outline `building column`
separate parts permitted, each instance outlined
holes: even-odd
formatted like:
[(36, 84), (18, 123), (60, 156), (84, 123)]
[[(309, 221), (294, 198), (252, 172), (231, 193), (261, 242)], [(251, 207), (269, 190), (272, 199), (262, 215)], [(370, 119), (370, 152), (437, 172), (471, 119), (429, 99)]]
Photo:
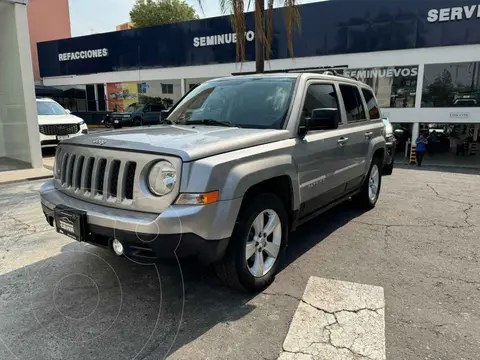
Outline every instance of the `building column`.
[(480, 124), (475, 124), (474, 129), (473, 137), (473, 141), (476, 142), (478, 139), (478, 135), (480, 127)]
[(94, 90), (95, 104), (95, 109), (98, 113), (99, 109), (98, 96), (98, 93), (97, 84), (92, 85), (94, 86)]
[(5, 3), (0, 0), (3, 6), (0, 15), (0, 119), (0, 140), (1, 145), (0, 155), (28, 163), (34, 168), (39, 168), (43, 167), (36, 107), (34, 83), (26, 6), (25, 4), (10, 2)]
[(186, 84), (186, 80), (187, 79), (184, 78), (180, 79), (181, 85), (181, 97), (183, 97), (186, 93), (187, 92), (186, 87), (187, 87)]
[(412, 153), (413, 149), (413, 145), (416, 145), (416, 140), (419, 135), (419, 127), (420, 123), (418, 122), (416, 122), (414, 123), (413, 124), (411, 138), (410, 153)]

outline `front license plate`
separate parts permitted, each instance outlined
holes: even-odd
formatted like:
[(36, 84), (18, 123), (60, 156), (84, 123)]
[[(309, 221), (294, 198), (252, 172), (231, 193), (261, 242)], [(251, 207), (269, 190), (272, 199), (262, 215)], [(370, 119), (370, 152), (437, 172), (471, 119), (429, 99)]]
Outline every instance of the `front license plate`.
[(59, 136), (61, 135), (57, 136), (57, 140), (61, 141), (62, 140), (68, 139), (69, 137), (69, 135), (67, 135)]
[(87, 225), (86, 220), (86, 212), (79, 210), (62, 206), (57, 206), (54, 211), (55, 217), (56, 230), (60, 233), (70, 237), (78, 241), (85, 241), (85, 237)]

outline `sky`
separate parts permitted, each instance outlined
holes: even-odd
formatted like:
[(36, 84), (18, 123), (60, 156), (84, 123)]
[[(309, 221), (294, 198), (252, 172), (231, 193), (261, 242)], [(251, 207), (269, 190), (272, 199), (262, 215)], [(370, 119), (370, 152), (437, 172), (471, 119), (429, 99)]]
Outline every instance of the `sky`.
[[(114, 31), (116, 26), (129, 21), (129, 12), (133, 6), (135, 0), (69, 0), (70, 8), (70, 14), (72, 37)], [(186, 0), (190, 4), (196, 9), (197, 13), (200, 17), (207, 17), (222, 16), (218, 4), (218, 0), (203, 0), (203, 14), (201, 11), (196, 0)], [(308, 3), (320, 0), (302, 0), (301, 3)]]

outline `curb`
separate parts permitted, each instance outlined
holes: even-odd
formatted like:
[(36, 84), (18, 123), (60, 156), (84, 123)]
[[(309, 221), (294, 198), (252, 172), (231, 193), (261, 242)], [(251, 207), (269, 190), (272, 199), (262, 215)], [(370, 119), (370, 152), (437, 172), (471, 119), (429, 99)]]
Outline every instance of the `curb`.
[(53, 174), (51, 175), (47, 175), (35, 177), (19, 179), (15, 180), (8, 181), (0, 183), (0, 186), (5, 185), (13, 184), (18, 183), (29, 181), (34, 181), (38, 180), (47, 179), (53, 178)]
[[(464, 169), (476, 171), (480, 171), (480, 166), (478, 167), (473, 167), (458, 165), (433, 164), (427, 164), (423, 163), (421, 167), (424, 168), (426, 167), (431, 168), (455, 169)], [(405, 169), (413, 168), (417, 168), (415, 164), (403, 163), (399, 163), (395, 162), (394, 168), (407, 168)]]

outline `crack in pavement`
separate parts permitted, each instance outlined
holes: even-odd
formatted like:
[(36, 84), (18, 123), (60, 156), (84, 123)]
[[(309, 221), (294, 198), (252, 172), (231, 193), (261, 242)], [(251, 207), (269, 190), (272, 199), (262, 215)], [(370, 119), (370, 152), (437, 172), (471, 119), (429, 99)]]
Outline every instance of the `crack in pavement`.
[(328, 342), (317, 341), (313, 341), (305, 348), (299, 351), (286, 350), (284, 346), (282, 345), (283, 352), (295, 354), (299, 354), (309, 356), (314, 359), (316, 358), (314, 354), (307, 352), (314, 344), (329, 345), (336, 349), (345, 350), (352, 354), (354, 357), (358, 357), (369, 360), (373, 360), (374, 359), (364, 354), (358, 353), (351, 349), (361, 335), (362, 334), (357, 334), (349, 347), (336, 345), (332, 342), (332, 334), (331, 327), (335, 325), (342, 327), (342, 325), (337, 318), (337, 314), (344, 312), (354, 313), (357, 314), (363, 311), (370, 311), (381, 316), (378, 312), (380, 310), (384, 310), (384, 307), (374, 308), (369, 308), (369, 307), (352, 310), (353, 309), (341, 309), (333, 312), (322, 309), (306, 301), (302, 298), (286, 293), (278, 293), (262, 292), (261, 295), (289, 297), (307, 305), (323, 313), (333, 316), (335, 320), (322, 328), (328, 332)]
[(426, 182), (426, 186), (433, 191), (438, 198), (445, 200), (462, 204), (472, 205), (473, 206), (475, 205), (480, 206), (480, 203), (473, 203), (459, 200), (453, 199), (440, 195), (440, 193), (431, 185), (427, 183)]

